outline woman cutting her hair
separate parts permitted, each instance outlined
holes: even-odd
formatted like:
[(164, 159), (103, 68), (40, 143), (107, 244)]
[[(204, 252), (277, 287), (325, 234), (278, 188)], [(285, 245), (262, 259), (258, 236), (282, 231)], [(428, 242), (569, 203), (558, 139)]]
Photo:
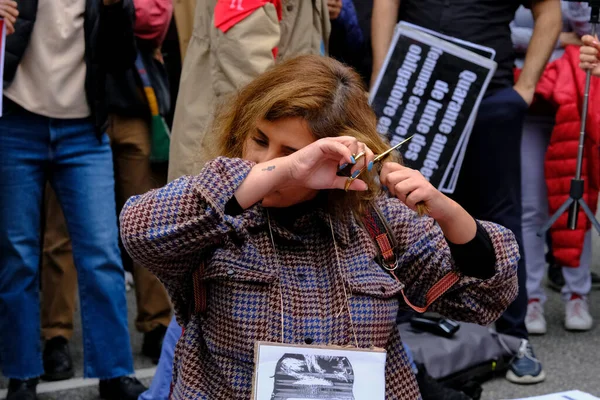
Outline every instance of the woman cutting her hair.
[[(130, 199), (121, 216), (122, 239), (132, 258), (155, 273), (167, 287), (175, 306), (179, 322), (185, 329), (174, 354), (173, 399), (250, 399), (256, 342), (263, 341), (289, 344), (350, 346), (361, 348), (384, 348), (387, 352), (385, 379), (387, 399), (416, 399), (420, 396), (396, 327), (396, 315), (401, 308), (428, 309), (459, 320), (488, 324), (496, 319), (517, 294), (516, 268), (519, 252), (512, 233), (499, 225), (475, 221), (464, 209), (431, 186), (420, 173), (390, 160), (381, 166), (373, 161), (388, 148), (376, 131), (376, 118), (369, 106), (358, 74), (334, 60), (315, 56), (302, 56), (275, 66), (245, 87), (218, 114), (215, 121), (220, 157), (209, 162), (197, 176), (185, 176), (160, 189)], [(338, 171), (345, 170), (354, 177), (365, 168), (344, 192), (348, 178)], [(429, 216), (419, 217), (416, 212), (417, 203), (426, 206)]]

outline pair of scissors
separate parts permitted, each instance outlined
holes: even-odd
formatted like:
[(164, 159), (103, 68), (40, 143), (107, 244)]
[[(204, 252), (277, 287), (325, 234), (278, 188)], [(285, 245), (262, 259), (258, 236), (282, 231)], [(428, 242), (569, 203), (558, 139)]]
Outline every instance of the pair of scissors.
[[(399, 148), (405, 143), (412, 139), (414, 135), (411, 136), (375, 157), (372, 162), (375, 164), (382, 161), (391, 153)], [(355, 180), (363, 173), (367, 170), (367, 163), (359, 171), (348, 178), (345, 184), (345, 191), (348, 191), (349, 188), (354, 180)], [(423, 216), (429, 212), (426, 205), (422, 201), (416, 204), (418, 216)], [(357, 161), (364, 156), (364, 153), (360, 153), (354, 157), (356, 162)]]
[[(405, 143), (412, 139), (413, 135), (380, 154), (375, 157), (372, 162), (375, 164), (382, 161), (384, 159), (395, 150), (402, 146)], [(344, 188), (346, 192), (351, 185), (353, 181), (357, 179), (367, 168), (367, 163), (359, 170), (358, 174), (355, 174), (348, 178)], [(366, 154), (364, 153), (360, 153), (354, 157), (356, 162)]]

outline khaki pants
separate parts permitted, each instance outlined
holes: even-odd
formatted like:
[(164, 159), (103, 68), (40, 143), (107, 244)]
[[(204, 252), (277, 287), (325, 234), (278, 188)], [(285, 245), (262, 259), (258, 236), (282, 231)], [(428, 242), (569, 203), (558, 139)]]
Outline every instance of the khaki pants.
[[(46, 219), (44, 236), (43, 263), (41, 276), (42, 286), (42, 335), (46, 340), (60, 335), (70, 340), (73, 329), (73, 317), (75, 309), (75, 296), (77, 277), (72, 255), (71, 244), (63, 214), (55, 194), (48, 185), (45, 198)], [(159, 187), (166, 182), (166, 170), (153, 170), (149, 160), (151, 142), (148, 123), (143, 119), (125, 118), (112, 115), (108, 131), (113, 151), (116, 187), (117, 207), (119, 211), (129, 197), (146, 192), (153, 188)], [(165, 289), (155, 276), (139, 265), (133, 263), (133, 272), (137, 305), (136, 329), (141, 332), (149, 332), (159, 325), (168, 326), (171, 316), (171, 305)], [(131, 262), (127, 254), (123, 252), (124, 263)]]

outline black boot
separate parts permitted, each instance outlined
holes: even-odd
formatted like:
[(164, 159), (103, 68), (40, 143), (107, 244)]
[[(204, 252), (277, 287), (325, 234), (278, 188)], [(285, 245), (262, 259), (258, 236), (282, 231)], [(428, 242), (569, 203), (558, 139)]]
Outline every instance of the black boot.
[(38, 378), (24, 380), (10, 379), (9, 384), (8, 390), (8, 394), (6, 400), (37, 400), (36, 392), (36, 388), (38, 383)]
[(154, 364), (157, 364), (160, 357), (162, 346), (163, 340), (167, 329), (164, 325), (159, 325), (151, 331), (144, 334), (144, 339), (142, 349), (142, 354), (148, 357), (152, 360)]
[(140, 394), (147, 390), (147, 389), (140, 381), (135, 378), (125, 376), (106, 380), (100, 380), (99, 387), (100, 396), (102, 399), (113, 400), (137, 400)]
[(43, 380), (52, 381), (66, 380), (72, 378), (74, 375), (73, 363), (71, 358), (67, 339), (61, 336), (57, 336), (47, 341), (46, 342), (43, 354), (44, 375), (42, 377)]

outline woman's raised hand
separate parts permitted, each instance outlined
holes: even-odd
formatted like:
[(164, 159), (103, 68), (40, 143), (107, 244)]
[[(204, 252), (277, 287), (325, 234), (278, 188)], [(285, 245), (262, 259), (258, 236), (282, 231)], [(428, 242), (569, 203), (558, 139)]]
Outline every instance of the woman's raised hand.
[[(235, 192), (235, 196), (240, 206), (245, 209), (262, 200), (264, 205), (270, 207), (276, 204), (283, 204), (277, 198), (279, 193), (292, 191), (298, 188), (303, 188), (315, 190), (330, 189), (344, 189), (347, 178), (336, 174), (348, 164), (353, 164), (352, 173), (358, 172), (363, 166), (368, 165), (375, 158), (373, 153), (364, 143), (358, 142), (354, 137), (337, 137), (320, 139), (287, 156), (277, 158), (257, 164), (252, 169), (246, 178)], [(364, 191), (369, 188), (364, 181), (356, 179), (348, 190)], [(361, 153), (365, 154), (358, 160), (354, 159)], [(276, 196), (270, 199), (271, 195)]]
[[(364, 165), (368, 166), (375, 157), (373, 153), (364, 143), (360, 142), (354, 137), (344, 136), (320, 139), (287, 157), (286, 163), (291, 180), (284, 185), (299, 186), (317, 190), (326, 189), (344, 189), (347, 177), (337, 176), (338, 171), (349, 164), (353, 164), (352, 173), (357, 173)], [(363, 191), (368, 189), (367, 183), (356, 178), (348, 190)], [(361, 153), (365, 153), (357, 162), (355, 158)]]
[(394, 162), (385, 162), (380, 174), (380, 179), (381, 185), (386, 187), (391, 195), (396, 197), (407, 205), (411, 210), (417, 211), (417, 203), (425, 204), (428, 214), (436, 220), (442, 220), (451, 217), (456, 210), (456, 203), (435, 188), (419, 171), (411, 169)]
[(427, 209), (427, 214), (436, 220), (448, 241), (457, 244), (463, 244), (472, 240), (476, 236), (477, 226), (474, 219), (457, 203), (439, 191), (417, 171), (392, 162), (386, 162), (383, 167), (380, 174), (381, 184), (388, 188), (389, 192), (416, 212), (418, 203), (424, 204)]

